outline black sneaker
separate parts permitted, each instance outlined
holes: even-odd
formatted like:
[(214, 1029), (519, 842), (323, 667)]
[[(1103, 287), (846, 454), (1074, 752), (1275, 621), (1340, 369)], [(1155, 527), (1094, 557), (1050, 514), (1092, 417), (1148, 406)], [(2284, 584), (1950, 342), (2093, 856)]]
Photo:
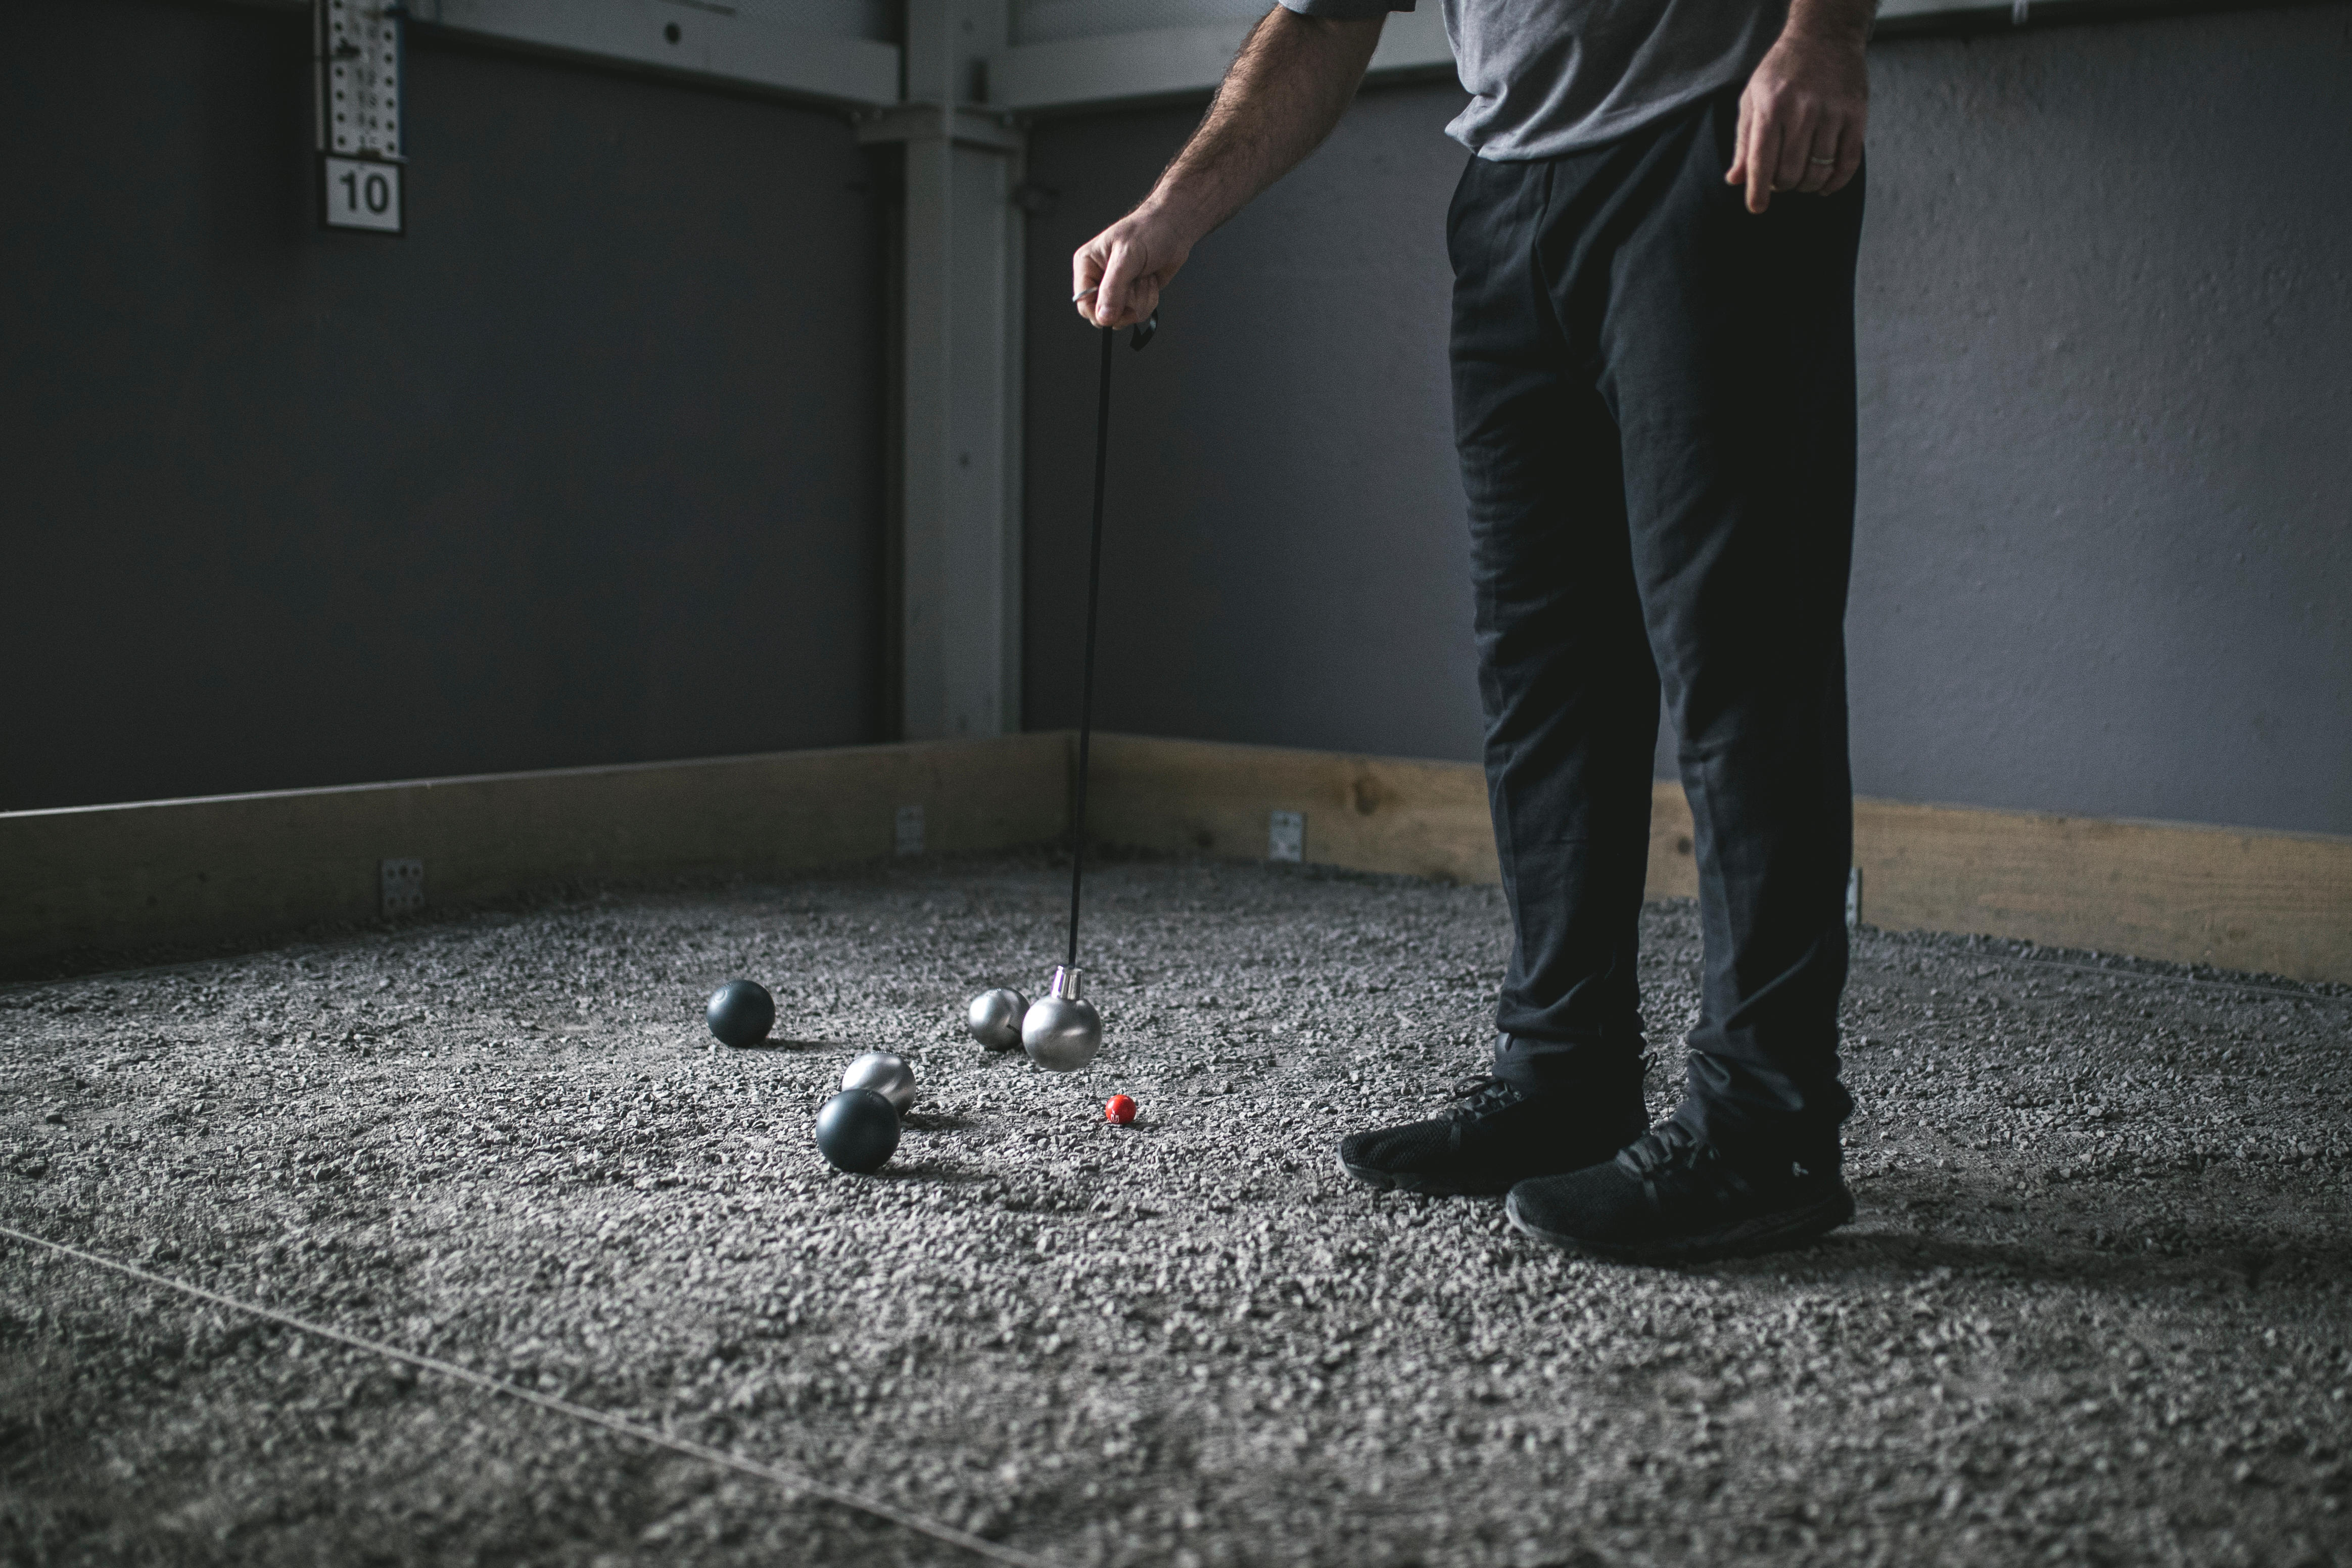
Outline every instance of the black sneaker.
[(1523, 1181), (1511, 1189), (1505, 1212), (1515, 1228), (1538, 1240), (1605, 1259), (1643, 1263), (1689, 1262), (1774, 1250), (1808, 1242), (1853, 1218), (1854, 1201), (1843, 1179), (1835, 1145), (1810, 1163), (1786, 1157), (1733, 1161), (1682, 1123), (1669, 1120), (1633, 1141), (1612, 1160), (1569, 1174)]
[(1339, 1164), (1348, 1174), (1377, 1186), (1433, 1196), (1500, 1195), (1528, 1178), (1573, 1171), (1606, 1157), (1647, 1124), (1637, 1070), (1613, 1092), (1558, 1089), (1530, 1090), (1484, 1073), (1456, 1087), (1454, 1105), (1443, 1117), (1351, 1134), (1339, 1146)]

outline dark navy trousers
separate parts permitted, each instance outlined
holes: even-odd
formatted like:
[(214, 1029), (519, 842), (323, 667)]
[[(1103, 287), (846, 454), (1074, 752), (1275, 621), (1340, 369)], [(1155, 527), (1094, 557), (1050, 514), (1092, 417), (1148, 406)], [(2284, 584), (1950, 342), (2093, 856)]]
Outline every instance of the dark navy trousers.
[(1516, 935), (1497, 1014), (1496, 1071), (1517, 1082), (1570, 1087), (1616, 1082), (1644, 1047), (1636, 959), (1661, 698), (1672, 719), (1691, 811), (1705, 949), (1701, 1015), (1688, 1040), (1691, 1095), (1676, 1114), (1727, 1147), (1817, 1145), (1853, 1108), (1838, 1082), (1837, 1011), (1848, 961), (1843, 901), (1853, 842), (1843, 633), (1855, 498), (1853, 274), (1864, 194), (1860, 178), (1832, 198), (1783, 193), (1759, 216), (1728, 184), (1738, 93), (1734, 89), (1604, 147), (1533, 162), (1470, 160), (1448, 214), (1454, 294), (1451, 357), (1458, 446), (1469, 506), (1486, 772), (1502, 872)]

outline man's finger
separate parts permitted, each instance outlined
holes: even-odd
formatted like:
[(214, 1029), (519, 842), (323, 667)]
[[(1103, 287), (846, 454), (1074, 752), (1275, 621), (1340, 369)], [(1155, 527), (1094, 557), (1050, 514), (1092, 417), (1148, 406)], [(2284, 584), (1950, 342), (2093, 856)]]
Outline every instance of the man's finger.
[(1747, 175), (1747, 160), (1750, 131), (1751, 101), (1748, 95), (1743, 91), (1737, 111), (1734, 156), (1725, 176), (1727, 183), (1738, 185), (1744, 183)]
[(1079, 314), (1090, 319), (1090, 302), (1096, 296), (1102, 270), (1101, 259), (1093, 242), (1075, 252), (1073, 257), (1073, 298)]
[(1132, 299), (1130, 312), (1118, 324), (1139, 323), (1148, 319), (1156, 309), (1160, 297), (1158, 279), (1150, 275), (1144, 275), (1137, 279), (1130, 292), (1137, 297)]
[(1838, 163), (1823, 188), (1823, 194), (1832, 194), (1842, 189), (1854, 178), (1863, 164), (1865, 125), (1858, 120), (1846, 125), (1841, 136), (1837, 154)]
[(1837, 166), (1837, 152), (1843, 133), (1835, 119), (1825, 119), (1816, 127), (1805, 146), (1802, 169), (1794, 188), (1801, 193), (1816, 193), (1825, 189)]
[(1778, 166), (1780, 130), (1775, 112), (1759, 105), (1753, 120), (1746, 152), (1746, 205), (1752, 214), (1762, 214), (1769, 205), (1773, 172)]
[(1795, 191), (1801, 189), (1808, 168), (1807, 161), (1816, 140), (1820, 118), (1817, 110), (1810, 104), (1801, 102), (1785, 108), (1781, 110), (1777, 158), (1771, 167), (1772, 188), (1777, 191)]
[(1120, 324), (1134, 269), (1132, 247), (1123, 240), (1111, 243), (1092, 304), (1091, 320), (1099, 328)]

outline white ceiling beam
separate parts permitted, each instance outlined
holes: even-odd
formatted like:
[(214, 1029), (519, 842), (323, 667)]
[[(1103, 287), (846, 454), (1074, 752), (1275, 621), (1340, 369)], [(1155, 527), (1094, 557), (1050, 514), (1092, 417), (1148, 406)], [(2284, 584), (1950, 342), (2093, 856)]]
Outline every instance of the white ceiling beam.
[[(408, 15), (425, 26), (567, 57), (634, 66), (670, 74), (771, 90), (801, 99), (863, 110), (902, 103), (902, 50), (856, 18), (872, 0), (737, 0), (729, 7), (687, 0), (409, 0)], [(1000, 47), (988, 57), (988, 110), (1025, 116), (1205, 97), (1216, 88), (1255, 22), (1231, 16), (1231, 5), (1163, 0), (1151, 10), (1171, 25), (1145, 30), (1116, 30), (1136, 15), (1134, 0), (1063, 0), (1054, 7), (1056, 39)], [(1997, 31), (2022, 23), (2114, 21), (2159, 11), (2255, 9), (2276, 0), (1882, 0), (1878, 28), (1887, 37), (1948, 30)], [(1374, 82), (1451, 74), (1453, 63), (1436, 0), (1423, 0), (1415, 11), (1392, 15), (1367, 77)], [(245, 0), (276, 8), (305, 8), (308, 0)]]
[(896, 45), (842, 33), (789, 27), (761, 17), (656, 0), (410, 0), (408, 14), (416, 23), (574, 57), (625, 63), (740, 85), (767, 89), (821, 102), (860, 107), (892, 105), (900, 101), (900, 51)]
[[(1255, 23), (1228, 20), (1213, 24), (1101, 35), (1011, 47), (999, 52), (990, 63), (991, 107), (1015, 112), (1071, 110), (1128, 102), (1196, 97), (1215, 89)], [(1454, 70), (1454, 61), (1435, 4), (1391, 16), (1370, 68), (1370, 80)]]
[(992, 58), (990, 69), (991, 98), (995, 106), (1017, 112), (1070, 109), (1145, 99), (1194, 95), (1214, 89), (1250, 30), (1246, 23), (1223, 26), (1149, 30), (1009, 47)]
[[(1213, 91), (1255, 23), (1246, 20), (1208, 19), (1204, 8), (1172, 0), (1154, 9), (1172, 23), (1192, 12), (1195, 21), (1150, 30), (1115, 31), (1120, 17), (1134, 14), (1129, 0), (1102, 0), (1100, 33), (1011, 46), (991, 60), (991, 107), (1016, 113), (1058, 113), (1129, 104), (1196, 99)], [(1878, 30), (1887, 37), (1948, 30), (1999, 31), (2023, 24), (2114, 21), (2166, 9), (2252, 9), (2275, 0), (2026, 0), (2021, 6), (2013, 0), (1882, 0)], [(1391, 15), (1367, 77), (1372, 82), (1453, 73), (1454, 64), (1436, 0), (1423, 0), (1415, 11)], [(1066, 4), (1057, 7), (1056, 27), (1068, 29), (1078, 8)]]

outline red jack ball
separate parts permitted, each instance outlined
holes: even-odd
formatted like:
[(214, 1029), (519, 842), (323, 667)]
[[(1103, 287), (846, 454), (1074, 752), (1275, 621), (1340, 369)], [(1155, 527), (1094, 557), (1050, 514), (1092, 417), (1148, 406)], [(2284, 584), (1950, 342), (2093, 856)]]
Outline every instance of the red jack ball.
[(1105, 1114), (1108, 1121), (1118, 1125), (1126, 1125), (1133, 1123), (1138, 1112), (1137, 1103), (1124, 1092), (1114, 1095), (1107, 1103)]

